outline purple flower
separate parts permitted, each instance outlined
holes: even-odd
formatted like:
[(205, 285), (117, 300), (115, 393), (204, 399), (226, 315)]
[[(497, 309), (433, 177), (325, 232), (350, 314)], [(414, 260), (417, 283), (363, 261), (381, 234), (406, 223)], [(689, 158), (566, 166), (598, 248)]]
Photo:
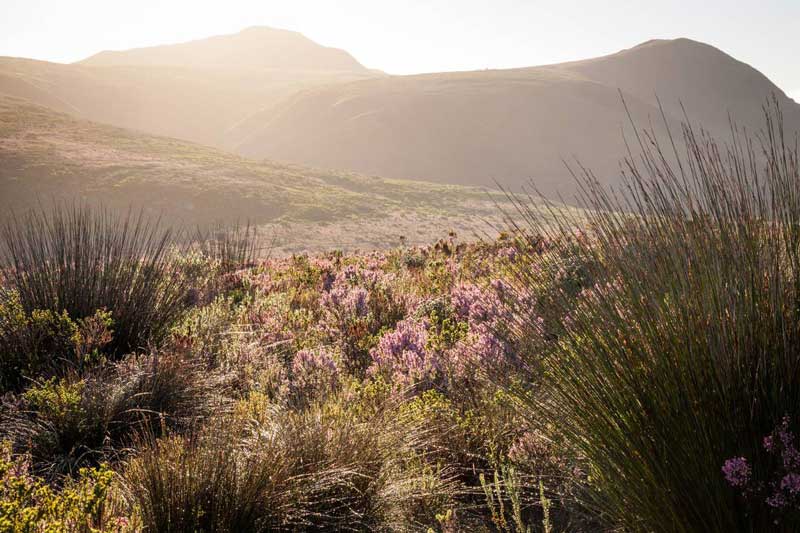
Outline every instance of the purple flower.
[(792, 494), (797, 494), (800, 490), (800, 474), (792, 472), (785, 475), (781, 481), (780, 486), (782, 490), (787, 491)]
[(764, 477), (751, 481), (753, 470), (743, 457), (728, 459), (722, 469), (726, 479), (731, 486), (739, 488), (743, 496), (749, 499), (761, 499), (769, 507), (775, 510), (800, 510), (800, 456), (795, 443), (795, 434), (789, 429), (790, 421), (788, 416), (783, 418), (780, 424), (762, 441), (764, 449), (771, 455), (780, 460), (773, 471), (764, 471), (764, 467), (775, 462), (769, 461), (756, 470)]
[(427, 325), (426, 321), (417, 321), (409, 319), (398, 323), (395, 329), (383, 335), (380, 340), (376, 349), (373, 350), (373, 358), (380, 364), (384, 362), (390, 362), (407, 353), (412, 354), (417, 357), (423, 357), (425, 353), (425, 346), (427, 342)]
[(335, 274), (329, 271), (323, 271), (322, 276), (321, 274), (322, 280), (322, 289), (324, 293), (330, 291), (336, 278)]
[[(453, 289), (451, 296), (451, 301), (454, 308), (459, 317), (463, 319), (467, 319), (470, 323), (477, 323), (490, 322), (501, 318), (505, 316), (506, 312), (497, 294), (481, 290), (478, 286), (468, 284), (459, 286)], [(502, 287), (504, 290), (507, 286), (498, 280), (497, 287)]]
[(403, 385), (408, 385), (426, 381), (433, 381), (441, 370), (441, 361), (426, 349), (428, 338), (427, 328), (429, 324), (424, 320), (407, 319), (398, 323), (395, 329), (384, 334), (370, 354), (373, 360), (373, 365), (370, 372), (374, 374), (381, 371), (389, 374), (394, 382)]
[(364, 316), (368, 313), (368, 291), (362, 287), (353, 286), (346, 282), (340, 282), (340, 279), (336, 279), (333, 283), (331, 289), (323, 294), (321, 301), (323, 305), (338, 315), (343, 315), (359, 317)]
[(475, 370), (471, 367), (496, 368), (505, 361), (506, 351), (506, 344), (500, 339), (487, 326), (478, 326), (473, 328), (469, 335), (458, 343), (450, 352), (450, 358), (455, 361), (460, 370)]
[(780, 508), (785, 506), (787, 502), (785, 497), (780, 493), (776, 493), (766, 499), (766, 503), (771, 507), (776, 508)]
[(723, 473), (727, 482), (734, 487), (743, 487), (747, 485), (750, 479), (751, 473), (751, 469), (747, 461), (744, 457), (739, 457), (726, 460), (722, 469)]
[(506, 259), (511, 262), (515, 260), (517, 256), (517, 251), (515, 247), (509, 246), (510, 247), (505, 247), (498, 250), (498, 255)]

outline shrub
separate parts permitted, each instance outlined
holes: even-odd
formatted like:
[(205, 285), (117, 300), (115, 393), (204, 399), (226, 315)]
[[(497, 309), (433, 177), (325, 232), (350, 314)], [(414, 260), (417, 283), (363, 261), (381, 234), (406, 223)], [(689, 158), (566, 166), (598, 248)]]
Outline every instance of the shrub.
[(291, 378), (290, 391), (295, 404), (303, 405), (308, 402), (320, 399), (333, 392), (338, 388), (340, 381), (340, 372), (338, 363), (329, 350), (322, 348), (315, 350), (302, 350), (297, 352), (293, 359), (291, 367)]
[(393, 416), (394, 412), (373, 411), (372, 416), (363, 417), (340, 400), (318, 404), (299, 412), (268, 406), (263, 395), (257, 394), (237, 409), (238, 416), (215, 425), (192, 438), (182, 439), (172, 437), (153, 442), (130, 462), (124, 475), (135, 499), (142, 510), (146, 527), (156, 531), (188, 531), (347, 530), (405, 530), (433, 522), (435, 514), (447, 503), (452, 486), (433, 469), (426, 470), (417, 450), (423, 449), (420, 431)]
[(111, 366), (82, 377), (72, 374), (35, 383), (21, 396), (20, 400), (0, 422), (0, 430), (18, 447), (29, 451), (34, 469), (52, 478), (75, 473), (83, 466), (96, 466), (102, 460), (124, 454), (140, 432), (158, 435), (164, 430), (185, 431), (193, 427), (202, 419), (223, 407), (224, 384), (218, 374), (208, 371), (198, 364), (171, 353), (131, 356)]
[(12, 290), (0, 289), (0, 391), (19, 388), (25, 377), (35, 377), (47, 371), (52, 372), (66, 362), (75, 363), (76, 339), (78, 326), (67, 313), (35, 309), (29, 312), (24, 309), (18, 293)]
[(113, 340), (113, 321), (108, 311), (98, 310), (92, 315), (75, 321), (65, 312), (58, 313), (48, 310), (35, 310), (26, 314), (15, 291), (4, 291), (0, 289), (0, 372), (0, 390), (14, 390), (19, 388), (24, 379), (34, 379), (38, 377), (47, 377), (65, 371), (81, 371), (104, 361), (103, 349)]
[(726, 460), (722, 468), (722, 472), (728, 484), (735, 490), (751, 505), (767, 508), (774, 518), (776, 524), (787, 522), (794, 523), (800, 510), (800, 451), (798, 451), (795, 434), (791, 431), (789, 417), (784, 417), (779, 426), (763, 439), (763, 448), (771, 461), (762, 460), (755, 464), (758, 469), (754, 470), (746, 457), (736, 457)]
[(134, 530), (135, 524), (127, 517), (115, 512), (112, 494), (113, 473), (105, 466), (95, 469), (82, 469), (77, 479), (68, 481), (62, 489), (58, 491), (45, 484), (42, 480), (30, 475), (24, 458), (12, 457), (9, 444), (5, 443), (0, 451), (0, 532), (19, 533), (38, 531), (68, 531), (78, 533), (121, 533)]
[[(538, 270), (518, 269), (515, 278), (518, 292), (530, 290), (535, 279), (544, 279), (552, 287), (561, 287), (552, 301), (551, 315), (560, 314), (563, 322), (549, 344), (551, 353), (528, 353), (532, 364), (544, 359), (546, 390), (528, 401), (530, 421), (549, 420), (585, 461), (593, 489), (586, 493), (584, 501), (611, 525), (637, 531), (714, 531), (796, 529), (796, 521), (774, 525), (768, 512), (739, 502), (719, 468), (730, 457), (748, 457), (759, 466), (765, 459), (759, 442), (785, 415), (796, 416), (800, 398), (800, 247), (800, 176), (797, 147), (787, 144), (778, 109), (771, 109), (759, 147), (733, 129), (734, 144), (726, 148), (684, 126), (686, 157), (671, 148), (665, 154), (655, 136), (639, 133), (641, 157), (627, 159), (624, 190), (613, 192), (601, 187), (588, 171), (578, 175), (582, 188), (583, 220), (553, 208), (555, 223), (538, 218), (532, 208), (521, 207), (531, 224), (518, 230), (518, 238), (531, 243), (538, 234), (548, 237), (553, 249), (543, 254), (529, 253), (526, 261)], [(580, 290), (563, 286), (564, 264), (588, 265), (591, 271), (579, 277), (594, 281), (593, 288)], [(548, 333), (522, 313), (517, 320), (518, 335), (542, 337)]]
[(327, 272), (323, 284), (323, 290), (320, 298), (321, 318), (321, 327), (332, 342), (336, 343), (342, 354), (342, 362), (345, 369), (357, 377), (362, 377), (370, 362), (370, 351), (377, 342), (377, 338), (387, 328), (392, 327), (405, 315), (405, 302), (393, 289), (391, 284), (392, 278), (384, 276), (379, 270), (358, 268), (354, 265), (348, 265), (335, 272)]
[(180, 275), (178, 254), (174, 253), (172, 229), (162, 229), (157, 221), (146, 220), (143, 213), (120, 216), (112, 215), (109, 211), (77, 206), (67, 207), (58, 204), (47, 210), (33, 210), (22, 216), (10, 219), (0, 231), (0, 257), (8, 285), (18, 293), (20, 303), (25, 312), (44, 311), (60, 314), (65, 312), (73, 321), (92, 316), (99, 308), (110, 312), (114, 322), (114, 336), (108, 348), (111, 353), (122, 354), (161, 340), (185, 308), (187, 291), (192, 281)]

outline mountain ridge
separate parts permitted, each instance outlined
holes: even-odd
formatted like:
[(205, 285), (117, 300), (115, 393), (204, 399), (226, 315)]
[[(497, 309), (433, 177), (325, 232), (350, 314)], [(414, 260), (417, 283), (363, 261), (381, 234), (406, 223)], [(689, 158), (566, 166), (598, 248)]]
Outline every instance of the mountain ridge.
[(614, 184), (619, 176), (619, 160), (626, 152), (621, 132), (630, 131), (622, 100), (626, 101), (637, 125), (646, 125), (665, 109), (668, 125), (678, 128), (685, 108), (692, 121), (727, 139), (730, 116), (752, 132), (762, 126), (761, 106), (774, 94), (783, 109), (789, 132), (800, 128), (800, 106), (756, 69), (710, 45), (689, 39), (655, 39), (600, 57), (543, 66), (391, 76), (365, 69), (346, 71), (316, 71), (265, 67), (256, 53), (223, 68), (213, 62), (185, 64), (181, 50), (214, 47), (218, 58), (247, 42), (268, 43), (271, 38), (323, 48), (296, 32), (254, 26), (239, 33), (118, 53), (125, 54), (166, 55), (143, 66), (116, 59), (100, 66), (96, 59), (68, 65), (0, 57), (0, 94), (29, 98), (36, 103), (98, 122), (221, 148), (251, 158), (277, 160), (311, 167), (340, 169), (392, 178), (491, 187), (498, 182), (515, 189), (533, 178), (548, 194), (572, 194), (572, 179), (562, 160), (577, 157), (596, 172), (603, 183)]
[[(224, 65), (196, 63), (192, 65), (174, 66), (169, 58), (161, 63), (148, 60), (142, 65), (124, 61), (111, 60), (105, 65), (98, 64), (97, 55), (93, 61), (64, 64), (20, 58), (0, 58), (0, 94), (21, 98), (94, 121), (157, 135), (180, 138), (220, 148), (226, 147), (225, 132), (254, 113), (271, 107), (284, 98), (306, 87), (382, 75), (360, 65), (347, 53), (348, 69), (303, 69), (302, 57), (311, 57), (305, 52), (309, 45), (315, 50), (330, 50), (288, 30), (294, 41), (305, 43), (301, 49), (290, 47), (281, 52), (281, 61), (297, 64), (298, 68), (285, 68), (277, 64), (270, 66), (258, 57), (259, 47), (254, 48), (248, 59), (239, 63), (226, 61)], [(194, 47), (196, 42), (215, 44), (215, 37), (166, 47)], [(223, 57), (231, 51), (230, 46), (218, 49), (217, 57)], [(144, 49), (146, 54), (161, 53), (163, 46)], [(237, 35), (217, 37), (224, 42)], [(126, 57), (123, 51), (113, 57)], [(247, 64), (254, 57), (257, 62)]]
[(224, 68), (239, 67), (277, 69), (318, 70), (367, 72), (366, 68), (349, 53), (341, 49), (323, 46), (296, 31), (272, 28), (265, 26), (253, 26), (236, 33), (215, 36), (172, 44), (151, 46), (122, 50), (106, 50), (74, 63), (85, 66), (165, 66), (207, 68)]
[[(619, 175), (618, 160), (626, 153), (621, 132), (629, 128), (622, 100), (626, 101), (637, 124), (645, 126), (665, 108), (669, 125), (678, 128), (685, 107), (691, 119), (725, 140), (730, 116), (752, 132), (762, 125), (762, 105), (774, 94), (780, 101), (790, 130), (800, 129), (800, 107), (758, 70), (705, 43), (682, 38), (675, 40), (652, 40), (607, 56), (538, 67), (425, 74), (365, 80), (313, 88), (286, 99), (263, 116), (258, 129), (236, 131), (238, 151), (250, 157), (263, 157), (333, 168), (345, 168), (392, 177), (401, 176), (440, 182), (490, 186), (496, 181), (515, 188), (533, 179), (549, 194), (573, 193), (572, 179), (561, 159), (577, 156), (606, 183), (614, 184)], [(250, 117), (249, 125), (259, 125), (257, 117)]]

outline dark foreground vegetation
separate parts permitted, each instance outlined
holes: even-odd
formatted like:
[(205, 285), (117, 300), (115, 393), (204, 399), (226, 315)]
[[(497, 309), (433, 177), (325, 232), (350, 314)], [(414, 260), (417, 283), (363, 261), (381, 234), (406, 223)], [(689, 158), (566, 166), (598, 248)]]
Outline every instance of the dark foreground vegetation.
[(0, 531), (217, 532), (289, 530), (468, 531), (795, 531), (800, 524), (800, 453), (796, 439), (800, 385), (800, 178), (796, 139), (785, 138), (778, 109), (770, 108), (763, 136), (752, 140), (735, 131), (731, 146), (719, 145), (687, 127), (682, 141), (660, 146), (643, 131), (625, 167), (626, 188), (615, 193), (596, 186), (590, 172), (577, 172), (586, 212), (554, 210), (542, 224), (540, 205), (518, 197), (516, 219), (496, 240), (465, 244), (453, 234), (429, 247), (358, 254), (331, 253), (256, 260), (251, 231), (215, 232), (190, 241), (146, 220), (76, 207), (31, 214), (3, 229), (3, 287), (0, 296), (0, 437)]

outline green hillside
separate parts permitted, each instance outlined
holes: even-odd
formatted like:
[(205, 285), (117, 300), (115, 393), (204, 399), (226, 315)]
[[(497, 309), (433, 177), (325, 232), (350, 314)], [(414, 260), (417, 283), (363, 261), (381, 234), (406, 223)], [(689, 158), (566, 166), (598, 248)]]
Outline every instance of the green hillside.
[(398, 243), (402, 234), (409, 243), (428, 242), (451, 229), (463, 234), (487, 229), (486, 222), (500, 222), (498, 203), (506, 201), (501, 195), (474, 188), (390, 179), (251, 160), (193, 143), (148, 135), (86, 121), (14, 98), (4, 97), (0, 99), (0, 207), (4, 212), (19, 211), (37, 203), (63, 198), (102, 203), (114, 208), (141, 207), (166, 219), (192, 225), (244, 218), (274, 229), (276, 242), (281, 251), (386, 247)]

